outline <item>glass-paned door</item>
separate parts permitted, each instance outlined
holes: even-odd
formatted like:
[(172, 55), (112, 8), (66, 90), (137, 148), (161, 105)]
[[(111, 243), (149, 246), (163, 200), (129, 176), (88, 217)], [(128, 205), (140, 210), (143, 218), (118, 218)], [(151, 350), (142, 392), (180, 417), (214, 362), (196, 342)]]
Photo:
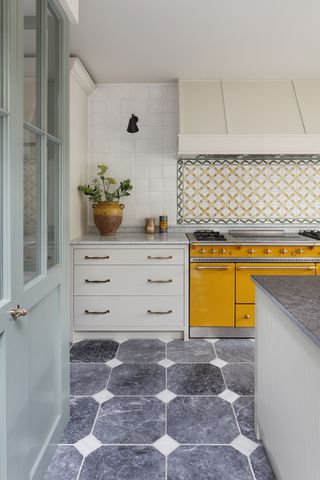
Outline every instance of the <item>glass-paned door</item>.
[(68, 103), (68, 23), (60, 2), (56, 0), (0, 0), (0, 241), (0, 480), (30, 480), (41, 478), (47, 451), (58, 440), (57, 436), (67, 418), (69, 321), (67, 317), (68, 283), (66, 264), (68, 257), (68, 236), (67, 213), (68, 129), (66, 125)]
[[(4, 0), (0, 0), (0, 218), (4, 218), (4, 206), (5, 198), (4, 194), (5, 178), (5, 164), (4, 159), (7, 147), (6, 137), (8, 117), (7, 84), (7, 56), (6, 51), (7, 47), (6, 28), (6, 23), (7, 9)], [(5, 231), (4, 226), (4, 222), (1, 222), (0, 229), (0, 302), (5, 294), (4, 288), (6, 263), (4, 261), (4, 235)]]

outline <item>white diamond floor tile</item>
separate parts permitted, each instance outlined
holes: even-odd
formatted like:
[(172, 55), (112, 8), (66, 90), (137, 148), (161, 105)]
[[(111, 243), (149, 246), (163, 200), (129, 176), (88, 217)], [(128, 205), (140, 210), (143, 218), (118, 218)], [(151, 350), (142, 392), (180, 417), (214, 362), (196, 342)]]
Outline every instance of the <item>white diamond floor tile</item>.
[(219, 358), (217, 358), (210, 362), (211, 364), (220, 368), (224, 367), (228, 363)]
[(91, 453), (96, 450), (102, 445), (101, 443), (94, 435), (90, 434), (77, 442), (74, 445), (80, 453), (81, 454), (85, 457), (89, 455)]
[(258, 444), (254, 442), (245, 436), (241, 434), (231, 443), (231, 446), (243, 454), (249, 456), (258, 446)]
[(114, 395), (106, 389), (99, 392), (94, 395), (93, 394), (93, 398), (99, 403), (102, 403), (114, 397)]
[(232, 391), (228, 389), (225, 389), (222, 393), (218, 395), (221, 398), (226, 401), (230, 403), (232, 403), (238, 399), (239, 397), (239, 395)]
[(110, 367), (110, 368), (114, 368), (122, 364), (122, 363), (124, 363), (119, 360), (115, 358), (111, 360), (106, 362), (106, 365)]
[(172, 400), (178, 396), (169, 390), (167, 389), (165, 390), (164, 390), (155, 396), (164, 403), (167, 403), (171, 401)]
[(155, 442), (153, 443), (153, 447), (155, 448), (161, 453), (166, 456), (170, 455), (179, 445), (178, 441), (177, 443), (172, 437), (166, 434), (159, 439)]
[(157, 363), (165, 368), (167, 368), (173, 365), (174, 365), (175, 362), (172, 361), (168, 359), (164, 359), (160, 361)]

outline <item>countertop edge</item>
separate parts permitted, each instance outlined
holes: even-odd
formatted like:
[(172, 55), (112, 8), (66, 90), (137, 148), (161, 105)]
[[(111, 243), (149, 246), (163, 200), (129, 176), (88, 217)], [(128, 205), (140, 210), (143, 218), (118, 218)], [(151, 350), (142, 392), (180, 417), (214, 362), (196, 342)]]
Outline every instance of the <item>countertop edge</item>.
[(297, 328), (303, 332), (309, 340), (319, 348), (320, 348), (320, 339), (307, 328), (304, 324), (277, 299), (274, 296), (268, 289), (261, 284), (257, 276), (251, 276), (252, 280), (258, 288), (260, 288), (266, 295), (279, 309), (282, 313), (297, 326)]

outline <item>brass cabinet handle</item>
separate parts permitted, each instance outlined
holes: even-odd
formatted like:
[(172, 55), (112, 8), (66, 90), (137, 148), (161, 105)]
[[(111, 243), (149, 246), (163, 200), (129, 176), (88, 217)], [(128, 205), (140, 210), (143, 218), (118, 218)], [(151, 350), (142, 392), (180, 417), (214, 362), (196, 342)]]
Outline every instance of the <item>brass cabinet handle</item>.
[(172, 279), (166, 280), (156, 280), (148, 279), (148, 283), (158, 283), (162, 284), (171, 283), (174, 281)]
[(173, 312), (172, 310), (164, 311), (156, 311), (148, 310), (147, 312), (148, 314), (163, 315), (171, 314)]
[(150, 256), (146, 257), (149, 259), (156, 260), (164, 260), (171, 259), (173, 258), (172, 254), (171, 256)]
[(250, 315), (249, 314), (245, 314), (247, 315), (244, 315), (245, 320), (246, 319), (250, 319)]
[(84, 257), (86, 260), (91, 259), (97, 260), (100, 259), (108, 259), (111, 257), (107, 256), (89, 256), (87, 255)]
[(290, 270), (316, 270), (316, 266), (287, 266), (283, 265), (285, 266), (237, 266), (238, 271), (239, 270), (255, 270), (259, 269), (264, 270), (281, 270), (285, 269)]
[(93, 311), (85, 310), (85, 314), (100, 315), (104, 315), (110, 313), (110, 310), (100, 311)]
[(199, 270), (226, 270), (230, 269), (230, 266), (196, 266), (195, 268)]
[(28, 314), (28, 310), (24, 308), (20, 308), (19, 304), (18, 306), (17, 304), (17, 308), (10, 310), (10, 314), (13, 319), (16, 320), (20, 317), (22, 316), (26, 316)]
[(100, 280), (93, 280), (85, 279), (85, 283), (110, 283), (110, 279)]

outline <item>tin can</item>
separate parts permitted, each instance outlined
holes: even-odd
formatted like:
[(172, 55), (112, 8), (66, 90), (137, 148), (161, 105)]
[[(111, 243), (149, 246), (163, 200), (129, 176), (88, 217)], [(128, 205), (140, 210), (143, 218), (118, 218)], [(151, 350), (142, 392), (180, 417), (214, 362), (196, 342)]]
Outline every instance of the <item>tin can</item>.
[(149, 218), (146, 218), (145, 223), (145, 232), (148, 234), (154, 234), (156, 230), (155, 223), (155, 218), (153, 217)]
[(168, 231), (168, 217), (165, 215), (161, 215), (163, 216), (159, 216), (159, 233), (167, 233)]

